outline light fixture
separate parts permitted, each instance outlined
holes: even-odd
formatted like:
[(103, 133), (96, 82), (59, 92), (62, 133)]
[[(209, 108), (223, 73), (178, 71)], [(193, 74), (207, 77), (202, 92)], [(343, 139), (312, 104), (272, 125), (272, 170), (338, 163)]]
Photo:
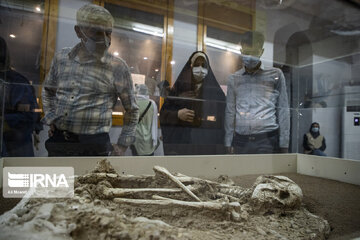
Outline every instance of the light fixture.
[(41, 12), (41, 8), (38, 6), (35, 8), (37, 12)]
[(276, 9), (276, 10), (280, 9), (284, 9), (290, 6), (295, 3), (295, 0), (260, 0), (256, 3), (262, 8), (267, 9)]
[(135, 31), (151, 35), (159, 37), (164, 37), (163, 28), (161, 28), (149, 25), (138, 23), (133, 23), (132, 25), (132, 29)]
[(215, 122), (216, 121), (216, 117), (214, 116), (207, 116), (207, 121), (210, 121)]
[(12, 38), (16, 38), (16, 35), (12, 34), (8, 35)]
[(160, 69), (155, 69), (155, 72), (158, 72), (159, 70)]
[(206, 45), (209, 46), (219, 49), (224, 50), (235, 53), (236, 54), (241, 54), (241, 48), (239, 45), (232, 43), (227, 42), (212, 38), (208, 38), (208, 36), (205, 40)]
[(146, 60), (149, 58), (145, 57), (142, 59)]
[(112, 54), (115, 56), (119, 56), (119, 52), (116, 51)]
[(169, 63), (172, 65), (176, 64), (175, 63), (175, 61), (173, 60)]
[(112, 115), (121, 116), (123, 115), (123, 112), (113, 112)]

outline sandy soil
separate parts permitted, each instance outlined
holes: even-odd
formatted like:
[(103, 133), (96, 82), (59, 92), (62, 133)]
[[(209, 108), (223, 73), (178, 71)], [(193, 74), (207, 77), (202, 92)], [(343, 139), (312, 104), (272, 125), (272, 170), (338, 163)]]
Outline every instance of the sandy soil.
[[(38, 238), (58, 239), (200, 239), (323, 239), (321, 220), (310, 214), (306, 210), (327, 220), (331, 227), (330, 239), (352, 239), (360, 236), (360, 186), (342, 183), (335, 181), (294, 174), (285, 173), (280, 175), (287, 176), (300, 186), (304, 195), (303, 204), (300, 208), (289, 211), (269, 211), (265, 215), (253, 212), (247, 198), (243, 198), (242, 208), (238, 212), (242, 214), (240, 221), (233, 221), (228, 213), (203, 209), (199, 210), (180, 207), (168, 207), (147, 205), (139, 206), (115, 203), (112, 199), (106, 199), (98, 194), (100, 187), (93, 178), (85, 179), (76, 185), (75, 191), (77, 199), (69, 199), (47, 200), (32, 199), (23, 207), (8, 215), (7, 223), (0, 226), (6, 230), (0, 239), (24, 239), (32, 235)], [(145, 178), (139, 182), (123, 182), (117, 186), (116, 181), (105, 181), (100, 184), (104, 186), (123, 187), (127, 186), (136, 187), (167, 185), (163, 180), (155, 181), (151, 178)], [(248, 175), (232, 178), (235, 184), (250, 190), (258, 175)], [(14, 206), (18, 200), (0, 198), (0, 213)], [(178, 193), (175, 198), (183, 200), (191, 201), (187, 195)], [(211, 194), (196, 193), (203, 200), (211, 198)], [(106, 168), (96, 172), (110, 171)], [(209, 191), (208, 186), (204, 190)], [(137, 198), (145, 196), (134, 196)]]
[[(328, 221), (331, 227), (331, 231), (329, 239), (347, 239), (360, 238), (360, 186), (340, 182), (332, 180), (291, 173), (282, 173), (278, 175), (283, 175), (288, 177), (298, 184), (302, 190), (304, 195), (303, 202), (310, 212), (322, 217)], [(259, 175), (246, 175), (232, 178), (235, 183), (243, 187), (250, 187)]]

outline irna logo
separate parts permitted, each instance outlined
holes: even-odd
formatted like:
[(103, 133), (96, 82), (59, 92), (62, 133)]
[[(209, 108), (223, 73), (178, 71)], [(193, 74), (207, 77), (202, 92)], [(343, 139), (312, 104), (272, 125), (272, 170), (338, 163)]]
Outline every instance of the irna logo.
[(71, 167), (4, 167), (3, 170), (2, 180), (3, 184), (3, 198), (20, 198), (24, 197), (29, 198), (71, 198), (74, 194), (74, 169)]
[(34, 187), (69, 187), (69, 185), (64, 174), (56, 175), (58, 174), (51, 174), (53, 175), (47, 174), (13, 174), (9, 172), (8, 173), (8, 186), (11, 187), (21, 188)]

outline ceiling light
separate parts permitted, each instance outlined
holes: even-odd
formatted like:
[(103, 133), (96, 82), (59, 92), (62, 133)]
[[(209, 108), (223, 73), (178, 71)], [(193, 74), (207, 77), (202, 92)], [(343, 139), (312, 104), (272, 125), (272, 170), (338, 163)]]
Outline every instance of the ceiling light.
[(212, 38), (208, 38), (208, 36), (205, 40), (206, 45), (212, 47), (219, 49), (224, 50), (238, 54), (241, 54), (241, 47), (238, 45), (233, 43), (227, 42)]
[(149, 58), (145, 57), (142, 59), (146, 60)]
[(16, 38), (16, 35), (12, 34), (8, 35), (12, 38)]
[(159, 70), (160, 69), (155, 69), (155, 72), (158, 72)]
[(169, 63), (172, 65), (176, 64), (175, 63), (175, 61), (173, 60)]
[(119, 56), (119, 52), (115, 51), (113, 54), (115, 55), (113, 56)]
[(132, 30), (143, 33), (159, 37), (163, 37), (164, 36), (164, 32), (163, 28), (161, 28), (149, 25), (138, 23), (133, 23), (132, 26)]
[(35, 8), (37, 12), (41, 12), (41, 8), (39, 6)]

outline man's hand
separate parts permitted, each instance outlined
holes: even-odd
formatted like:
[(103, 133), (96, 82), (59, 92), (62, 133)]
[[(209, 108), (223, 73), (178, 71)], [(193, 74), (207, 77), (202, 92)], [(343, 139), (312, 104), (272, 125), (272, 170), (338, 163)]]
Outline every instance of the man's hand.
[(184, 108), (178, 111), (178, 117), (180, 120), (192, 123), (194, 119), (195, 115), (195, 112), (192, 110), (185, 108)]
[(235, 150), (234, 152), (234, 147), (230, 146), (231, 147), (225, 147), (226, 149), (226, 153), (229, 154), (234, 154)]
[(288, 153), (288, 148), (280, 148), (280, 153)]
[(39, 150), (40, 137), (39, 134), (37, 134), (34, 130), (33, 135), (33, 144), (37, 151), (38, 150)]
[(127, 148), (127, 147), (116, 144), (111, 145), (113, 146), (113, 150), (111, 155), (114, 156), (124, 156), (125, 152)]
[(54, 124), (52, 124), (51, 123), (50, 128), (48, 131), (48, 136), (49, 138), (53, 136), (56, 128)]

